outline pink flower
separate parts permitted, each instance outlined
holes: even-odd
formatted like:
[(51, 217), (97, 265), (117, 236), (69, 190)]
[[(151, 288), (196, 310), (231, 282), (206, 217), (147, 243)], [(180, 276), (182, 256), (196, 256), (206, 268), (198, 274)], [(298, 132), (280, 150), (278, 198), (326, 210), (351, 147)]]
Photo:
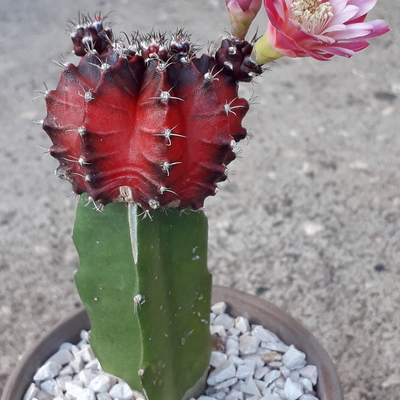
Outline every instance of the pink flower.
[(266, 46), (266, 38), (269, 45), (275, 52), (290, 57), (301, 57), (310, 56), (319, 60), (327, 60), (335, 55), (350, 57), (356, 52), (366, 48), (369, 44), (367, 40), (384, 34), (390, 30), (386, 22), (382, 20), (365, 21), (367, 14), (374, 6), (378, 0), (263, 0), (269, 20), (267, 32), (267, 38), (263, 37), (262, 45)]
[(231, 32), (234, 37), (238, 39), (243, 40), (248, 30), (250, 25), (256, 16), (260, 9), (262, 4), (262, 0), (225, 0), (229, 14), (230, 18), (231, 28)]

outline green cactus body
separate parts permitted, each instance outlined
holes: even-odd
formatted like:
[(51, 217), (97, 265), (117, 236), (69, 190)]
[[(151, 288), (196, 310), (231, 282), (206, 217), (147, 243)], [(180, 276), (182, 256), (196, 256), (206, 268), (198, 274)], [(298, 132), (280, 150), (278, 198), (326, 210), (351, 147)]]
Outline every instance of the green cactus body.
[(211, 350), (211, 340), (209, 330), (209, 312), (211, 292), (211, 276), (207, 269), (207, 220), (203, 212), (156, 211), (152, 219), (139, 216), (141, 210), (135, 204), (115, 203), (107, 205), (101, 213), (87, 206), (87, 197), (82, 194), (78, 207), (73, 236), (80, 258), (80, 265), (75, 277), (77, 288), (91, 320), (92, 328), (90, 336), (91, 344), (105, 371), (122, 378), (133, 388), (142, 389), (149, 399), (178, 400), (198, 381), (207, 369)]

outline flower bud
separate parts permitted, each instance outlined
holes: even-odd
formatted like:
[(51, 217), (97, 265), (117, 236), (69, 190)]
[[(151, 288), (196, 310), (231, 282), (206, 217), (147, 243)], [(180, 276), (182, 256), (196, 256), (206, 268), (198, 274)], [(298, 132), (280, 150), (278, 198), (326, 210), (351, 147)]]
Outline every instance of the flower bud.
[(232, 35), (236, 38), (240, 40), (244, 39), (252, 22), (256, 16), (260, 9), (262, 4), (262, 0), (225, 0), (229, 14), (230, 18), (231, 30)]

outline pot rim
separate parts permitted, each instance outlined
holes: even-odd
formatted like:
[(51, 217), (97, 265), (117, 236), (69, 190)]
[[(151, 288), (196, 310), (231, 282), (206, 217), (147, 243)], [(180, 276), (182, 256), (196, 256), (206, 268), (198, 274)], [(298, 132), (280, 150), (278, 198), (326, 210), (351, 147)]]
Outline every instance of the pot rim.
[[(341, 385), (335, 367), (326, 351), (312, 333), (292, 317), (265, 299), (228, 287), (213, 285), (212, 298), (212, 303), (223, 301), (228, 305), (227, 311), (234, 317), (241, 315), (249, 319), (251, 324), (259, 324), (276, 334), (286, 343), (295, 345), (298, 350), (302, 351), (306, 354), (308, 364), (317, 365), (319, 376), (317, 386), (317, 394), (320, 400), (343, 400)], [(57, 351), (62, 342), (79, 342), (81, 329), (90, 330), (90, 323), (84, 308), (80, 308), (56, 324), (23, 355), (10, 375), (5, 385), (1, 400), (22, 400), (27, 389), (32, 381), (33, 373), (53, 354)]]

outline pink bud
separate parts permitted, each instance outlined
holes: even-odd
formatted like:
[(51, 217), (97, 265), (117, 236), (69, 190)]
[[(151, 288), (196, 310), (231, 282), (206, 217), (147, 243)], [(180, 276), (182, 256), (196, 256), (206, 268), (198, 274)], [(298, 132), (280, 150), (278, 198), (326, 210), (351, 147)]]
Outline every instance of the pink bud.
[(256, 16), (260, 9), (262, 4), (262, 0), (225, 0), (230, 17), (231, 28), (231, 32), (234, 37), (240, 40), (244, 39), (252, 22)]

